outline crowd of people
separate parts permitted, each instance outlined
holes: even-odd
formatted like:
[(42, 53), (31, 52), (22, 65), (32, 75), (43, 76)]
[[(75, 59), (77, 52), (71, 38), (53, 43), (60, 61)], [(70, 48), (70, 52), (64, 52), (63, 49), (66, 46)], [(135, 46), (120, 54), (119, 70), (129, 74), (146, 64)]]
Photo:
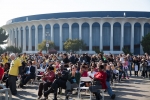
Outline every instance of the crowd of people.
[[(81, 88), (83, 86), (89, 87), (89, 89), (94, 95), (95, 93), (96, 100), (100, 100), (103, 98), (100, 94), (100, 89), (105, 89), (108, 93), (111, 99), (115, 99), (115, 95), (112, 90), (111, 85), (115, 81), (121, 82), (121, 79), (130, 79), (130, 77), (133, 73), (131, 72), (134, 71), (134, 76), (138, 77), (149, 78), (150, 80), (150, 56), (146, 53), (143, 55), (136, 55), (138, 56), (126, 54), (128, 55), (122, 54), (117, 55), (109, 54), (110, 55), (102, 54), (95, 54), (91, 55), (86, 53), (81, 55), (77, 54), (69, 53), (45, 54), (42, 54), (42, 51), (38, 52), (40, 53), (34, 54), (27, 54), (25, 53), (21, 54), (13, 53), (9, 54), (7, 53), (1, 54), (0, 73), (0, 80), (5, 83), (7, 88), (10, 88), (12, 95), (17, 95), (17, 86), (21, 88), (23, 88), (31, 79), (33, 80), (37, 79), (38, 80), (42, 80), (40, 84), (39, 85), (38, 94), (37, 92), (38, 98), (39, 99), (41, 99), (42, 95), (44, 96), (43, 100), (44, 100), (48, 99), (48, 95), (52, 92), (54, 96), (54, 100), (57, 100), (57, 95), (62, 92), (62, 89), (65, 89), (65, 92), (66, 100), (68, 100), (69, 96), (72, 94), (73, 88), (79, 87), (80, 84)], [(90, 77), (93, 82), (80, 82), (80, 77)], [(46, 70), (43, 72), (37, 72), (37, 69), (41, 69)], [(18, 85), (16, 85), (16, 80), (20, 80)]]

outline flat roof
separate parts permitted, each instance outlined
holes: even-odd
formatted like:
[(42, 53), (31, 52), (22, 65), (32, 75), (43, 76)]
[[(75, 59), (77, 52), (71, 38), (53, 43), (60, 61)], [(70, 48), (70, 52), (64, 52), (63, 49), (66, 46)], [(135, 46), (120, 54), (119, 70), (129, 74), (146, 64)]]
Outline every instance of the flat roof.
[(27, 16), (20, 17), (12, 19), (7, 22), (7, 24), (12, 23), (19, 22), (30, 21), (35, 20), (48, 19), (52, 19), (67, 18), (76, 18), (89, 17), (87, 18), (96, 17), (143, 17), (150, 18), (150, 12), (133, 11), (132, 11), (89, 11), (85, 12), (68, 12), (56, 13), (42, 14)]

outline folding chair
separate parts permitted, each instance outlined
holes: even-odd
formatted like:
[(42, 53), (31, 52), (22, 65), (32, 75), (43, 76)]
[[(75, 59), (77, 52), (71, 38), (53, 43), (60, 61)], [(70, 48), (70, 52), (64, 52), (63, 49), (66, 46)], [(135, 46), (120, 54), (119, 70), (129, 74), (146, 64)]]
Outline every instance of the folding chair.
[[(81, 77), (80, 80), (80, 82), (92, 82), (92, 79), (89, 77)], [(84, 85), (84, 87), (80, 87), (80, 83), (79, 85), (78, 92), (78, 98), (81, 98), (80, 90), (83, 89), (89, 90), (89, 87), (85, 87)], [(92, 95), (90, 91), (90, 100), (92, 100)]]
[(3, 93), (5, 93), (5, 100), (12, 100), (12, 95), (10, 89), (5, 87), (4, 85), (0, 84), (0, 87), (3, 89), (0, 89), (0, 98), (0, 100), (2, 96), (1, 95)]
[(36, 79), (37, 81), (37, 77), (42, 77), (42, 75), (38, 75), (38, 72), (45, 72), (45, 69), (36, 69)]

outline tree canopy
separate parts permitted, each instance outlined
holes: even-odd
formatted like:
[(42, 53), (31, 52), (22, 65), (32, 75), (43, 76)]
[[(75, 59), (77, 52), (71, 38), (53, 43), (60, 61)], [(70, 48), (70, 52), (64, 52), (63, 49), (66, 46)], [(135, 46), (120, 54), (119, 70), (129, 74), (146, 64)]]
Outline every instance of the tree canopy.
[[(38, 45), (38, 50), (47, 50), (46, 43), (48, 42), (45, 40), (39, 44)], [(48, 49), (51, 49), (55, 47), (54, 43), (52, 41), (48, 41), (49, 46)]]
[(130, 52), (129, 48), (125, 47), (123, 48), (122, 49), (122, 50), (126, 56), (127, 54), (134, 55)]
[(23, 49), (12, 46), (7, 46), (7, 47), (3, 49), (4, 48), (0, 47), (0, 54), (5, 53), (3, 52), (8, 52), (21, 53), (23, 51), (21, 50)]
[(0, 26), (0, 44), (6, 44), (8, 42), (4, 42), (8, 37), (8, 35), (6, 35), (6, 31), (2, 28)]
[(150, 54), (150, 33), (149, 33), (143, 37), (142, 38), (141, 44), (143, 48), (143, 51), (146, 53)]
[(64, 49), (67, 51), (76, 52), (74, 51), (79, 51), (79, 49), (83, 49), (87, 46), (86, 45), (82, 40), (74, 39), (73, 40), (69, 39), (64, 43)]

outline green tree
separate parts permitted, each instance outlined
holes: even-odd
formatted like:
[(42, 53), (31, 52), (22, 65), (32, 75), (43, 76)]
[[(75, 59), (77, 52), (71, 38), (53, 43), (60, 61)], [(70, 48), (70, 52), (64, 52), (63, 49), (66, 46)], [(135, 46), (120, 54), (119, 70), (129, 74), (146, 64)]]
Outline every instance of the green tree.
[(143, 37), (142, 38), (141, 44), (143, 48), (143, 50), (144, 52), (149, 54), (150, 56), (150, 33), (149, 33)]
[(4, 52), (8, 52), (21, 53), (22, 52), (22, 48), (18, 48), (13, 46), (7, 46), (4, 50)]
[(4, 50), (1, 46), (0, 49), (0, 55), (4, 53)]
[(99, 51), (101, 50), (98, 48), (96, 48), (94, 49), (95, 53), (100, 54), (98, 53), (104, 54), (103, 50)]
[(70, 50), (72, 52), (79, 51), (79, 49), (83, 49), (87, 46), (86, 45), (82, 40), (74, 39), (73, 40), (69, 39), (64, 43), (64, 49), (69, 52)]
[[(48, 42), (45, 40), (39, 44), (38, 45), (38, 50), (47, 50), (46, 43)], [(52, 41), (48, 41), (49, 45), (48, 49), (51, 49), (55, 47), (54, 43)]]
[(8, 35), (6, 35), (6, 31), (2, 28), (0, 26), (0, 44), (6, 44), (8, 42), (4, 42), (8, 37)]
[(128, 48), (122, 48), (122, 52), (123, 51), (125, 55), (128, 54), (133, 55)]

